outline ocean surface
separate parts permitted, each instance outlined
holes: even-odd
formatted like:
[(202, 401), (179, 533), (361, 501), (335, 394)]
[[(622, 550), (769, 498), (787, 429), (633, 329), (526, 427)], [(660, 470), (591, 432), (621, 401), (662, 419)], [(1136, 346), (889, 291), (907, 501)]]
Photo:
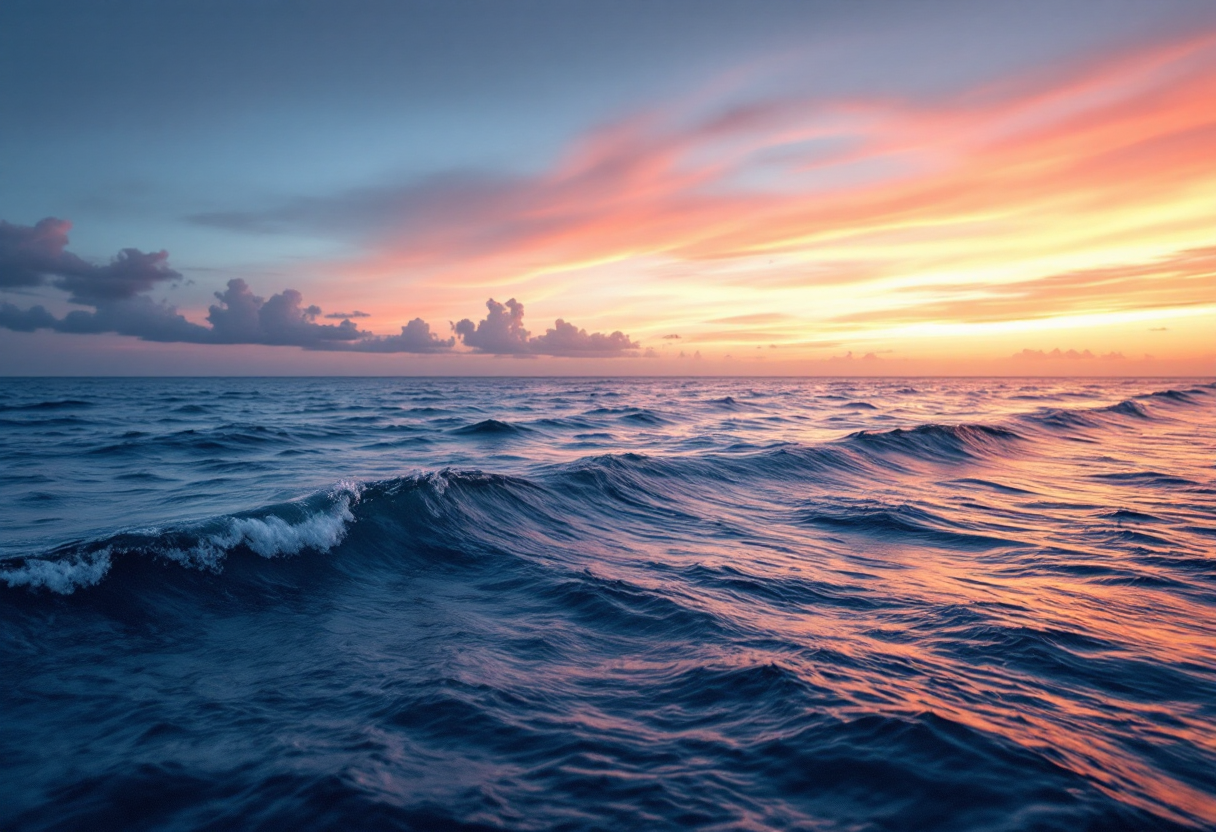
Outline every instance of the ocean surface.
[(1210, 380), (272, 379), (89, 380), (0, 380), (0, 830), (333, 830), (452, 829), (1163, 830), (1216, 828), (1216, 387)]

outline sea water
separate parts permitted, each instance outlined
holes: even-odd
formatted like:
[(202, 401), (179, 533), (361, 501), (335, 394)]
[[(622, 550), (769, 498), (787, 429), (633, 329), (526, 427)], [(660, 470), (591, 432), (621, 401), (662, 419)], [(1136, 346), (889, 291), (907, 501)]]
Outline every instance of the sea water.
[(1131, 830), (1212, 828), (1216, 823), (1216, 387), (1208, 380), (288, 379), (6, 380), (0, 395), (0, 829), (502, 829)]

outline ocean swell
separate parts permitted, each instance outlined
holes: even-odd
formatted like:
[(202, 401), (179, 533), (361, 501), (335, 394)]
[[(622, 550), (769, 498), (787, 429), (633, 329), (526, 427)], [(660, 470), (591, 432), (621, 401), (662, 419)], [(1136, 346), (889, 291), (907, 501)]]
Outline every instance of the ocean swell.
[(1178, 395), (1152, 396), (1131, 382), (885, 381), (574, 381), (362, 379), (321, 381), (20, 382), (0, 393), (0, 407), (78, 422), (6, 432), (0, 483), (14, 512), (0, 560), (1, 747), (7, 749), (0, 828), (19, 830), (74, 828), (557, 829), (1200, 830), (1215, 824), (1215, 603), (1216, 431), (1210, 387), (1176, 383)]

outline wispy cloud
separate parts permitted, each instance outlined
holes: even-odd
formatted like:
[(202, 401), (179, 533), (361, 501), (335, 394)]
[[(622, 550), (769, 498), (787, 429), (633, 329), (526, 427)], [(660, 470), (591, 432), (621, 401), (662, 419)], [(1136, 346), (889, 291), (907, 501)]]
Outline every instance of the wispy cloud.
[(1123, 353), (1113, 351), (1099, 356), (1088, 349), (1080, 351), (1069, 349), (1065, 351), (1055, 348), (1050, 351), (1034, 350), (1027, 348), (1013, 355), (1012, 358), (1020, 360), (1032, 360), (1036, 361), (1043, 360), (1092, 360), (1096, 359), (1111, 360), (1125, 360)]
[[(1145, 262), (1071, 271), (1037, 278), (969, 287), (956, 284), (921, 284), (889, 295), (899, 304), (839, 317), (838, 321), (850, 322), (995, 321), (1032, 317), (1049, 312), (1053, 315), (1209, 305), (1216, 303), (1216, 246), (1182, 251)], [(920, 295), (909, 303), (906, 295)]]
[[(1216, 154), (1216, 128), (1209, 103), (1216, 98), (1216, 40), (1206, 34), (1025, 74), (939, 99), (760, 97), (707, 112), (680, 106), (634, 114), (584, 135), (547, 169), (527, 177), (468, 171), (437, 175), (405, 184), (299, 199), (267, 210), (198, 215), (196, 221), (233, 229), (303, 231), (357, 239), (374, 253), (364, 267), (386, 273), (404, 270), (472, 283), (529, 277), (598, 264), (656, 258), (704, 264), (703, 280), (715, 264), (735, 260), (753, 267), (737, 279), (756, 289), (862, 282), (918, 271), (993, 265), (1008, 257), (1102, 248), (1120, 228), (1159, 237), (1196, 225), (1198, 207), (1154, 217), (1142, 210), (1129, 217), (1128, 207), (1189, 198), (1202, 182), (1216, 180), (1210, 161)], [(765, 271), (766, 257), (791, 259)]]

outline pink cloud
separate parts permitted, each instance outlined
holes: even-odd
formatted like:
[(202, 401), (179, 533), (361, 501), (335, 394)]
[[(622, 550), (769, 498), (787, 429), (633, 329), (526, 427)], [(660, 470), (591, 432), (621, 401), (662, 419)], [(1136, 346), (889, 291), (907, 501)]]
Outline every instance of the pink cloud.
[[(302, 200), (266, 212), (201, 218), (233, 227), (279, 225), (359, 235), (377, 252), (355, 272), (443, 274), (446, 283), (479, 283), (622, 258), (663, 257), (687, 261), (728, 259), (809, 250), (827, 240), (874, 240), (903, 228), (944, 228), (992, 213), (1031, 219), (1063, 205), (1077, 224), (1102, 215), (1111, 205), (1146, 202), (1210, 175), (1216, 144), (1210, 102), (1216, 99), (1216, 42), (1209, 34), (1038, 71), (936, 100), (770, 98), (696, 116), (682, 109), (639, 112), (584, 135), (547, 169), (530, 176), (447, 175), (410, 184)], [(882, 265), (860, 267), (855, 279), (868, 279)], [(1032, 229), (1022, 243), (1030, 246), (1041, 229)], [(957, 247), (974, 245), (964, 234)]]

